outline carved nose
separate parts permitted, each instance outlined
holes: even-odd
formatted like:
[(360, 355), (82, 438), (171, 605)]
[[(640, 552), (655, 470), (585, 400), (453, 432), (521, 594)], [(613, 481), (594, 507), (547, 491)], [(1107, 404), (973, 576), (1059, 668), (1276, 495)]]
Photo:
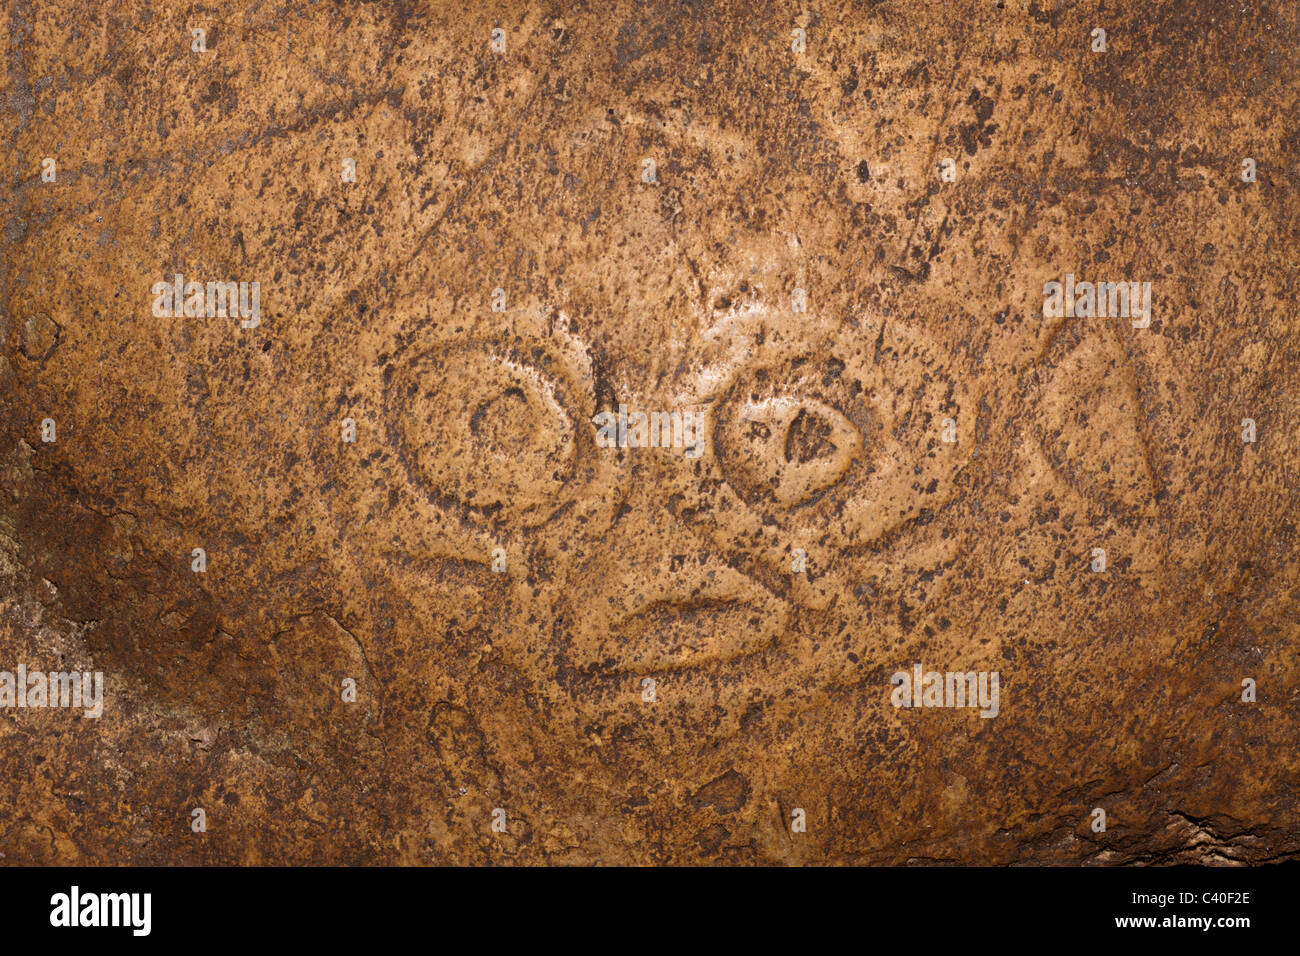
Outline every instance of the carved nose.
[(570, 662), (579, 669), (607, 674), (666, 672), (729, 660), (768, 647), (783, 634), (788, 614), (786, 604), (749, 577), (729, 566), (722, 555), (711, 551), (672, 514), (660, 496), (642, 489), (621, 507), (610, 531), (593, 547), (567, 589), (566, 604), (560, 615), (560, 630)]

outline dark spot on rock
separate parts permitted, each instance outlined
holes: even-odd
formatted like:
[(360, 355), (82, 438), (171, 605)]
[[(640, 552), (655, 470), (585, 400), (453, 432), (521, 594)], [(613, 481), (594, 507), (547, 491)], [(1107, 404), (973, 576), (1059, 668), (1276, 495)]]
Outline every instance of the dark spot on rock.
[(697, 809), (712, 807), (718, 814), (728, 814), (734, 812), (744, 806), (750, 795), (750, 787), (746, 778), (732, 768), (728, 771), (701, 787), (690, 799), (691, 805)]

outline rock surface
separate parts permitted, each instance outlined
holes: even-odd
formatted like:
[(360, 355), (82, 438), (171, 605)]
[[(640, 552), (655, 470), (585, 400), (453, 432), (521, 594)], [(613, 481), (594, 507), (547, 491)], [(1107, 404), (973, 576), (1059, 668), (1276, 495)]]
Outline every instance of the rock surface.
[[(818, 4), (801, 12), (754, 3), (154, 5), (8, 2), (3, 15), (5, 198), (0, 327), (0, 670), (102, 671), (105, 713), (0, 708), (0, 859), (7, 863), (1233, 863), (1300, 857), (1300, 569), (1295, 510), (1299, 466), (1300, 18), (1294, 5), (1165, 0), (1125, 13), (1055, 1)], [(997, 716), (971, 708), (897, 708), (893, 676), (923, 670), (998, 673)], [(1151, 282), (1152, 318), (1044, 316), (1044, 284)], [(259, 283), (258, 316), (156, 316), (154, 284), (185, 281)], [(696, 446), (604, 448), (595, 419), (620, 410), (703, 415)]]

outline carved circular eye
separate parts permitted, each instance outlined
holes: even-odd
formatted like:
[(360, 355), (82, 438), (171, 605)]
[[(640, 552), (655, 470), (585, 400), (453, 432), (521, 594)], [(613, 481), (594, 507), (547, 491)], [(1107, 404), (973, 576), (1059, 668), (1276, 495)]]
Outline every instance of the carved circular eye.
[(790, 568), (790, 549), (801, 548), (812, 567), (826, 569), (840, 555), (873, 551), (884, 536), (950, 502), (959, 470), (974, 451), (977, 409), (964, 380), (951, 374), (952, 360), (922, 333), (901, 323), (878, 323), (866, 317), (819, 353), (774, 342), (760, 360), (739, 369), (715, 403), (713, 448), (728, 493), (744, 505), (683, 506), (681, 510), (711, 529), (716, 539), (730, 547), (753, 549), (771, 567)]
[(766, 503), (788, 509), (810, 504), (841, 483), (864, 461), (872, 417), (862, 385), (844, 373), (845, 364), (837, 359), (814, 359), (806, 356), (746, 370), (730, 389), (718, 407), (715, 446), (718, 460), (731, 488), (752, 506)]
[(751, 503), (767, 498), (788, 509), (806, 502), (819, 493), (839, 483), (863, 449), (864, 437), (859, 428), (834, 406), (816, 399), (781, 393), (771, 395), (755, 390), (731, 406), (720, 425), (718, 437), (719, 457), (733, 487)]
[(574, 424), (559, 393), (562, 385), (520, 356), (496, 353), (485, 346), (468, 346), (427, 353), (413, 361), (391, 382), (389, 413), (400, 444), (400, 451), (414, 479), (437, 498), (490, 514), (499, 511), (521, 514), (559, 505), (558, 497), (574, 474), (576, 449)]

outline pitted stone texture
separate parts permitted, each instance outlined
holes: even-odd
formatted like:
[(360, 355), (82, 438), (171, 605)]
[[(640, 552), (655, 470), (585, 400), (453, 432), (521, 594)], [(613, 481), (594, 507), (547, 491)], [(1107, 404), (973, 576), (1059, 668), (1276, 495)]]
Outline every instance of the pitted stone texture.
[[(0, 295), (0, 667), (102, 669), (109, 699), (98, 722), (60, 711), (0, 710), (0, 859), (44, 863), (1101, 863), (1270, 860), (1299, 854), (1300, 559), (1294, 530), (1300, 426), (1295, 256), (1300, 234), (1300, 28), (1295, 10), (1198, 0), (1103, 12), (1042, 2), (825, 5), (797, 16), (753, 2), (652, 5), (427, 4), (8, 5), (0, 45), (7, 72), (0, 126), (9, 168)], [(999, 714), (891, 706), (891, 675), (920, 661), (927, 670), (1000, 672)], [(1153, 320), (1043, 318), (1043, 286), (1065, 277), (1153, 283)], [(154, 317), (152, 285), (185, 280), (260, 282), (262, 320)], [(599, 447), (593, 418), (620, 409), (702, 413), (702, 450)], [(1093, 27), (1107, 29), (1107, 53), (1089, 51)], [(1240, 180), (1242, 158), (1257, 160), (1258, 182)], [(1242, 679), (1258, 681), (1258, 702), (1241, 702)]]

